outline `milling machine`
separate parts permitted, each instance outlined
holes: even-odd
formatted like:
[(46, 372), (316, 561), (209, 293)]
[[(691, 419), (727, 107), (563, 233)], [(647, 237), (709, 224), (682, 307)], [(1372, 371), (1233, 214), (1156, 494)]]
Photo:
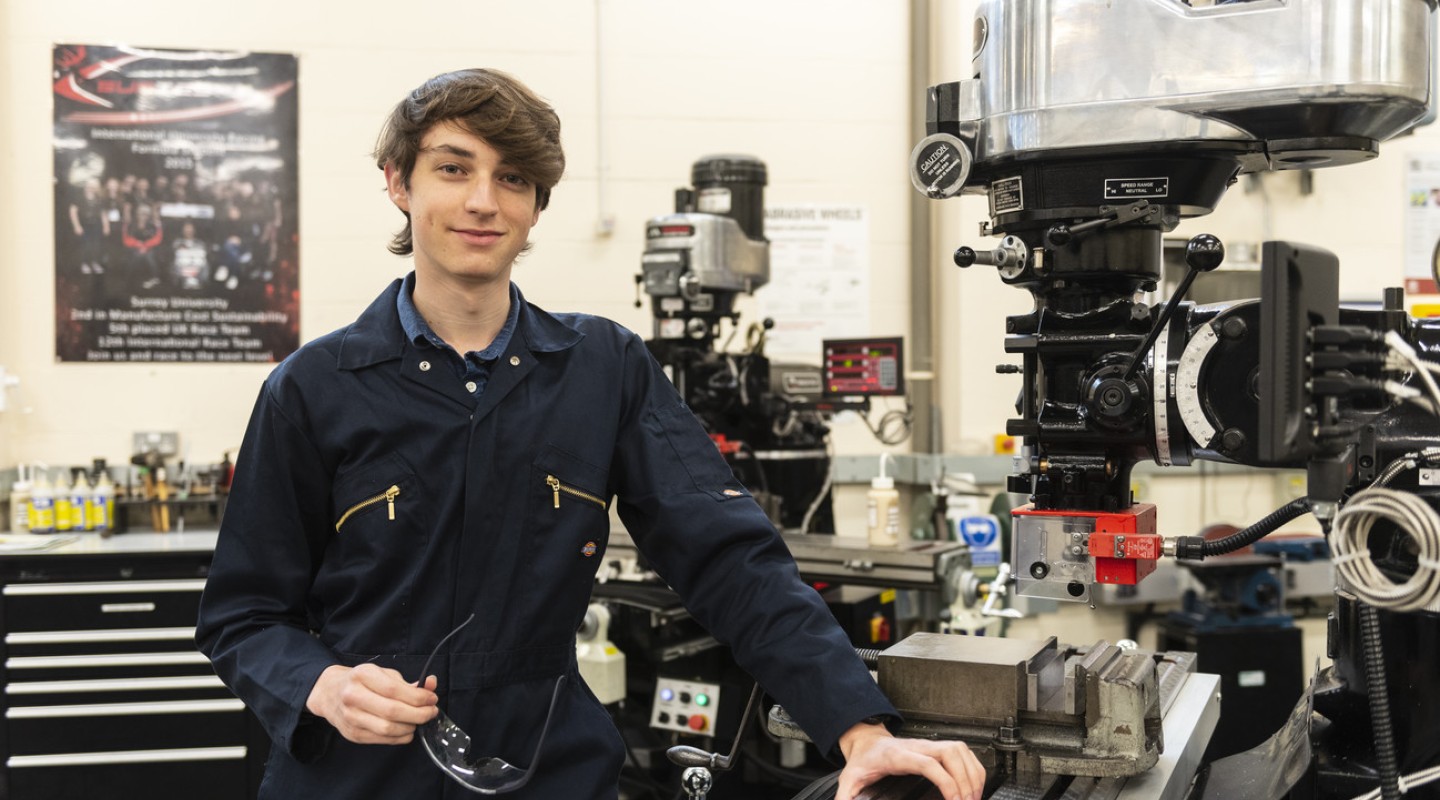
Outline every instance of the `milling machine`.
[[(1434, 681), (1440, 633), (1440, 394), (1434, 377), (1440, 321), (1411, 319), (1398, 288), (1360, 309), (1339, 304), (1338, 258), (1319, 247), (1277, 240), (1263, 244), (1261, 298), (1202, 307), (1184, 300), (1190, 285), (1224, 260), (1223, 242), (1204, 233), (1189, 240), (1186, 277), (1166, 303), (1150, 302), (1161, 276), (1163, 237), (1182, 221), (1211, 212), (1229, 186), (1245, 173), (1337, 167), (1374, 158), (1381, 142), (1412, 129), (1430, 103), (1432, 0), (985, 0), (976, 14), (971, 79), (931, 87), (927, 99), (927, 133), (911, 155), (914, 188), (934, 199), (982, 193), (989, 202), (982, 234), (1000, 237), (997, 247), (959, 247), (957, 266), (994, 266), (1003, 282), (1030, 292), (1034, 310), (1007, 318), (1005, 347), (1020, 363), (1001, 367), (1021, 378), (1016, 416), (1006, 430), (1025, 444), (1008, 486), (1032, 501), (1015, 512), (1010, 561), (1019, 595), (1085, 602), (1097, 584), (1137, 584), (1165, 557), (1196, 560), (1241, 548), (1303, 513), (1313, 514), (1328, 536), (1340, 582), (1329, 630), (1333, 664), (1316, 675), (1285, 726), (1261, 747), (1204, 765), (1197, 762), (1216, 720), (1206, 713), (1182, 715), (1159, 698), (1172, 654), (1125, 653), (1104, 642), (1090, 647), (910, 639), (877, 655), (878, 680), (908, 713), (901, 732), (970, 742), (991, 770), (988, 798), (1104, 797), (1393, 798), (1440, 773), (1440, 684)], [(1163, 536), (1158, 509), (1131, 496), (1130, 470), (1143, 459), (1178, 468), (1200, 460), (1306, 471), (1308, 494), (1225, 540)], [(896, 779), (866, 794), (872, 800), (931, 797), (922, 781)], [(799, 795), (809, 800), (833, 797), (833, 779)], [(1171, 672), (1195, 689), (1207, 676)], [(772, 730), (785, 731), (784, 714), (772, 714)]]
[(649, 219), (646, 228), (646, 246), (637, 283), (651, 299), (654, 329), (648, 345), (687, 403), (711, 435), (737, 475), (782, 529), (798, 529), (805, 523), (815, 530), (833, 530), (829, 505), (824, 503), (830, 459), (826, 449), (828, 421), (812, 400), (820, 393), (819, 369), (809, 366), (772, 364), (763, 351), (770, 319), (750, 326), (744, 337), (744, 350), (730, 351), (727, 342), (716, 345), (726, 322), (732, 339), (739, 331), (738, 296), (755, 292), (770, 281), (769, 244), (765, 237), (763, 193), (767, 180), (766, 164), (750, 156), (732, 154), (703, 157), (692, 165), (692, 186), (676, 190), (674, 213)]

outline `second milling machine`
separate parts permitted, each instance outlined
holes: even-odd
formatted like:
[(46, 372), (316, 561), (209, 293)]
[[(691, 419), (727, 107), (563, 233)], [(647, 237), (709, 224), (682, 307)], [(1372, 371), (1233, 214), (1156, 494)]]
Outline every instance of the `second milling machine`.
[[(873, 551), (860, 541), (812, 531), (831, 531), (829, 420), (838, 409), (866, 410), (867, 399), (825, 397), (819, 366), (772, 363), (763, 350), (770, 319), (745, 328), (740, 349), (730, 345), (742, 332), (735, 300), (766, 285), (770, 277), (769, 243), (764, 236), (765, 163), (748, 155), (714, 155), (694, 162), (691, 186), (676, 191), (674, 213), (649, 219), (638, 287), (650, 298), (654, 328), (648, 346), (735, 472), (780, 529), (807, 580), (837, 584), (831, 591), (878, 595), (898, 587), (943, 593), (942, 606), (953, 602), (966, 561), (964, 547), (954, 542), (916, 542)], [(690, 619), (675, 595), (647, 570), (623, 528), (613, 532), (593, 597), (591, 620), (581, 632), (581, 647), (597, 653), (608, 640), (625, 653), (622, 685), (603, 701), (627, 700), (616, 713), (620, 726), (636, 750), (638, 766), (626, 770), (652, 780), (668, 777), (662, 749), (683, 740), (709, 745), (733, 736), (752, 681), (732, 663), (727, 651)], [(750, 797), (761, 787), (803, 786), (807, 756), (803, 743), (789, 738), (778, 743), (757, 740), (746, 748), (751, 776)], [(891, 632), (894, 601), (890, 602), (891, 619), (878, 629), (861, 620), (853, 628)]]

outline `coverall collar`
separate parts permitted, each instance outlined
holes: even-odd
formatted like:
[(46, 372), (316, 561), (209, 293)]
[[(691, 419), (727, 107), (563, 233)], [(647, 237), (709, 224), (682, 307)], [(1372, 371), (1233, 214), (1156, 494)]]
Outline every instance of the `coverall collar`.
[[(354, 370), (402, 358), (407, 341), (397, 310), (397, 297), (404, 281), (397, 278), (360, 316), (345, 334), (339, 353), (338, 365), (341, 369)], [(542, 353), (563, 351), (577, 344), (584, 337), (583, 333), (540, 309), (526, 303), (522, 294), (516, 286), (514, 299), (518, 304), (517, 338), (532, 352)], [(516, 342), (512, 342), (510, 350), (515, 349)]]

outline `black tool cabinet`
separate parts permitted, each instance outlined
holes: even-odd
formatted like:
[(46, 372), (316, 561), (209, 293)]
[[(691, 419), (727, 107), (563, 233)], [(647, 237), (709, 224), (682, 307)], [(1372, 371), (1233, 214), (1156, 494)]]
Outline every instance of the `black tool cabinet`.
[(89, 537), (50, 552), (0, 552), (0, 688), (0, 755), (0, 800), (204, 798), (208, 800), (246, 800), (255, 796), (268, 741), (252, 716), (220, 682), (193, 642), (196, 613), (212, 554), (214, 534), (133, 534), (106, 540)]

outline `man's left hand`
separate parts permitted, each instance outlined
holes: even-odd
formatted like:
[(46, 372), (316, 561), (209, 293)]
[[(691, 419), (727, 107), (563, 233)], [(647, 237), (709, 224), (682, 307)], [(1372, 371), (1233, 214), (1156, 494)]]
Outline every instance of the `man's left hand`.
[(839, 778), (835, 800), (854, 800), (862, 789), (887, 775), (910, 774), (923, 776), (938, 788), (944, 800), (981, 800), (986, 771), (966, 744), (958, 741), (937, 741), (895, 738), (882, 725), (861, 723), (854, 726), (841, 736), (839, 745), (846, 762)]

